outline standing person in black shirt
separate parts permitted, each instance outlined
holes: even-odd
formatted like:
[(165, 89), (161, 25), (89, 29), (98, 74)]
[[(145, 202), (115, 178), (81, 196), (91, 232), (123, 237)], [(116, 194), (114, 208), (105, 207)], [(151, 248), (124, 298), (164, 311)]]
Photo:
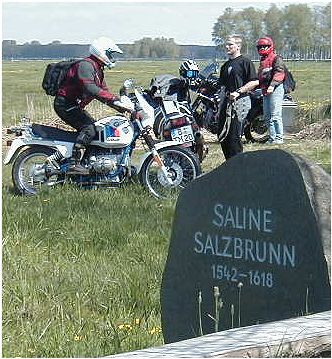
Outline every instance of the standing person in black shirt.
[(229, 100), (226, 107), (221, 116), (226, 116), (226, 121), (229, 120), (229, 127), (228, 132), (222, 134), (221, 129), (218, 137), (221, 142), (221, 147), (226, 160), (239, 153), (243, 152), (243, 146), (241, 140), (243, 123), (251, 107), (251, 101), (247, 91), (253, 88), (254, 84), (258, 85), (258, 77), (254, 65), (251, 60), (243, 56), (241, 53), (242, 38), (237, 35), (231, 35), (226, 38), (226, 51), (229, 58), (221, 67), (220, 72), (219, 85), (224, 86)]

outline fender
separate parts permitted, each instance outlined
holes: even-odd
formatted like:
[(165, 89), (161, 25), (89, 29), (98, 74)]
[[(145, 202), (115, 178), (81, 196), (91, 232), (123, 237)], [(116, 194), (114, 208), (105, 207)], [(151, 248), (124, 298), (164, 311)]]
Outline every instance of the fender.
[(58, 149), (62, 155), (66, 158), (71, 157), (74, 144), (75, 143), (58, 141), (34, 140), (28, 139), (24, 137), (19, 137), (14, 139), (6, 156), (4, 160), (4, 164), (6, 165), (12, 162), (16, 158), (19, 153), (24, 147), (41, 146), (49, 147), (51, 148)]
[[(179, 146), (179, 142), (175, 141), (161, 141), (163, 142), (159, 142), (155, 143), (155, 147), (157, 151), (163, 148), (171, 147), (175, 146)], [(140, 163), (137, 169), (137, 172), (140, 172), (141, 169), (143, 164), (147, 158), (151, 155), (151, 153), (153, 152), (149, 151), (145, 153), (144, 154), (140, 159)]]

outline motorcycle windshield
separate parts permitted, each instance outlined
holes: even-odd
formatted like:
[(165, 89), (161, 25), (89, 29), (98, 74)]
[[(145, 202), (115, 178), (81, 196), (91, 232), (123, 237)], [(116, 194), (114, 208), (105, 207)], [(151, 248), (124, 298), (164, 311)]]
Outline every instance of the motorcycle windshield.
[(218, 64), (215, 62), (214, 62), (205, 67), (204, 69), (200, 71), (198, 77), (204, 80), (208, 79), (212, 74), (216, 74), (218, 71)]
[(143, 119), (142, 122), (143, 127), (149, 126), (153, 127), (154, 119), (154, 108), (148, 103), (140, 92), (136, 89), (135, 90), (135, 94), (140, 106), (142, 110)]

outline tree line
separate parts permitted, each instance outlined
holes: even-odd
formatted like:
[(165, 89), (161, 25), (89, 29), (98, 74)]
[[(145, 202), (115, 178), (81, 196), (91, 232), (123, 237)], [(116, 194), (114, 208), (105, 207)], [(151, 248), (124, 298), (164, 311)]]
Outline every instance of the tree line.
[[(218, 57), (216, 51), (218, 51), (215, 46), (185, 45), (179, 45), (174, 42), (174, 39), (158, 38), (154, 39), (150, 38), (144, 38), (131, 44), (118, 44), (123, 51), (123, 54), (117, 54), (118, 59), (178, 59), (185, 58), (208, 59)], [(20, 45), (14, 40), (2, 40), (2, 59), (48, 59), (71, 58), (80, 58), (86, 56), (88, 52), (89, 45), (67, 44), (62, 44), (58, 41), (54, 41), (50, 44), (42, 45), (38, 41), (34, 41)]]
[[(179, 59), (183, 58), (210, 59), (216, 58), (225, 59), (227, 56), (224, 50), (224, 43), (226, 36), (235, 33), (243, 36), (244, 41), (242, 52), (254, 59), (258, 58), (255, 46), (256, 39), (264, 35), (269, 35), (274, 39), (277, 50), (284, 58), (299, 59), (331, 59), (331, 3), (324, 6), (316, 6), (310, 7), (306, 4), (293, 4), (280, 8), (273, 4), (265, 11), (249, 7), (236, 11), (229, 7), (216, 19), (211, 36), (216, 46), (184, 45), (177, 45), (173, 38), (143, 38), (131, 44), (119, 44), (125, 53), (118, 58), (133, 59), (137, 58), (158, 59)], [(2, 40), (2, 59), (39, 58), (74, 58), (87, 56), (89, 45), (62, 44), (58, 40), (44, 46), (37, 41), (19, 45), (13, 40)]]
[(256, 40), (261, 36), (268, 35), (272, 37), (276, 45), (277, 51), (287, 58), (309, 58), (318, 59), (331, 57), (331, 2), (325, 6), (316, 6), (310, 7), (306, 4), (294, 4), (279, 8), (273, 3), (267, 11), (258, 10), (253, 7), (249, 7), (239, 11), (235, 11), (230, 7), (226, 8), (223, 14), (219, 16), (213, 28), (212, 34), (212, 38), (219, 49), (223, 52), (225, 37), (230, 34), (237, 34), (242, 35), (244, 42), (244, 52), (253, 58), (257, 57), (255, 45)]

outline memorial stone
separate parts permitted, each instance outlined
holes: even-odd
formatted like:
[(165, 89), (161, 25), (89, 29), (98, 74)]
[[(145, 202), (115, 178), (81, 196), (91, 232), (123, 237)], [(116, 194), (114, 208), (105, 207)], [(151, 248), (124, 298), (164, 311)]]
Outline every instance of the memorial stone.
[(168, 255), (162, 281), (161, 297), (163, 334), (166, 344), (234, 327), (251, 325), (324, 311), (330, 309), (330, 177), (324, 170), (304, 159), (281, 150), (275, 149), (240, 154), (227, 161), (219, 167), (195, 180), (180, 195), (177, 203)]

